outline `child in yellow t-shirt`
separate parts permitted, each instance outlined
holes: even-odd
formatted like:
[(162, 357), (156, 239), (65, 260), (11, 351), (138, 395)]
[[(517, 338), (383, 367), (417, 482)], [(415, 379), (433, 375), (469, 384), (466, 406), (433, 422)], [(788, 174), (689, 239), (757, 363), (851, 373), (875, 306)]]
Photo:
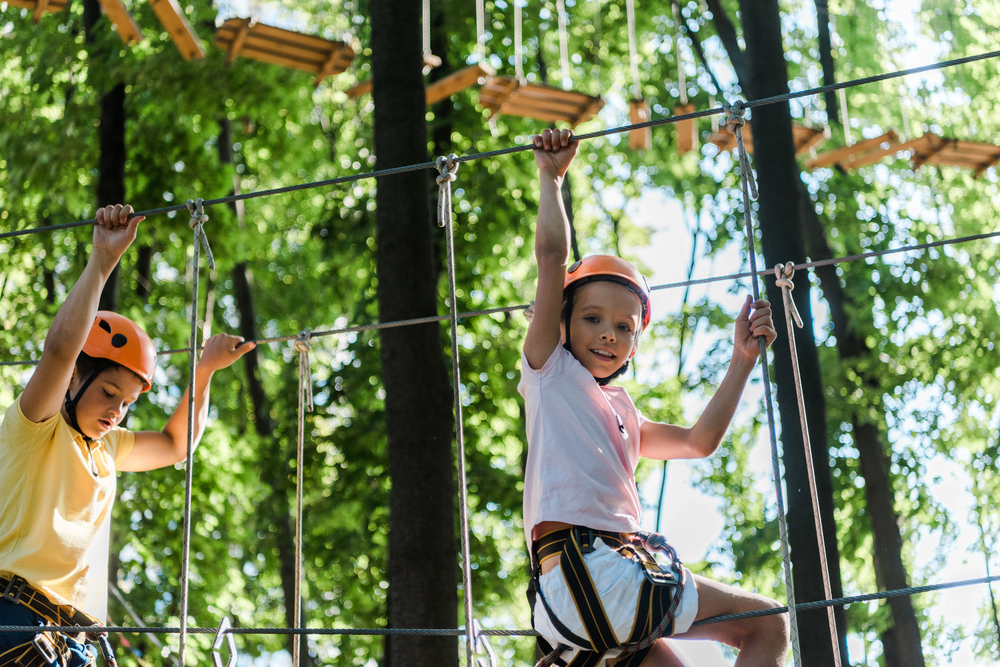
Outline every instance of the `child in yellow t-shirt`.
[[(114, 205), (98, 210), (92, 249), (86, 268), (60, 308), (47, 335), (42, 358), (21, 395), (7, 410), (0, 427), (0, 526), (0, 625), (92, 625), (106, 619), (110, 519), (116, 492), (116, 471), (145, 471), (172, 465), (186, 458), (188, 418), (187, 392), (161, 431), (131, 432), (119, 427), (130, 406), (152, 385), (156, 353), (146, 332), (126, 317), (98, 309), (99, 297), (110, 274), (134, 239), (142, 216), (133, 216), (131, 206)], [(83, 667), (94, 663), (94, 654), (78, 634), (0, 632), (0, 665)], [(196, 373), (194, 426), (195, 444), (199, 441), (207, 419), (210, 380), (214, 372), (228, 366), (254, 347), (239, 337), (219, 334), (207, 339)]]

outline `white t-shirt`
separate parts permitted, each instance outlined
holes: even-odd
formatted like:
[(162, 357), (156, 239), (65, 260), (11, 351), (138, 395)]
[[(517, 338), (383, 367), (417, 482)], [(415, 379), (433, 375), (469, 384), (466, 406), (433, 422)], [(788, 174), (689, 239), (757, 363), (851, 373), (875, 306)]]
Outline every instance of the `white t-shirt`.
[(601, 387), (590, 373), (563, 347), (559, 345), (540, 370), (531, 369), (523, 353), (521, 379), (518, 388), (526, 403), (527, 436), (529, 445), (525, 476), (523, 510), (525, 536), (530, 551), (532, 528), (541, 521), (556, 521), (608, 531), (635, 532), (640, 529), (641, 507), (633, 475), (639, 458), (640, 426), (648, 420), (640, 414), (623, 388), (615, 386)]

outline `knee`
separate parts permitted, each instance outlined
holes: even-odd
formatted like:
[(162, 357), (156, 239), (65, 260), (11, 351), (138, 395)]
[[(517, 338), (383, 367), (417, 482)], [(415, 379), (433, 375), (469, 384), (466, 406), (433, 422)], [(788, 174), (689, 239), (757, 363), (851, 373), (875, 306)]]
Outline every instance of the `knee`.
[[(788, 612), (748, 619), (742, 623), (742, 631), (739, 643), (736, 648), (741, 649), (750, 644), (773, 647), (774, 652), (784, 654), (788, 649), (790, 642), (790, 624)], [(776, 609), (784, 606), (769, 598), (760, 597), (758, 609)]]

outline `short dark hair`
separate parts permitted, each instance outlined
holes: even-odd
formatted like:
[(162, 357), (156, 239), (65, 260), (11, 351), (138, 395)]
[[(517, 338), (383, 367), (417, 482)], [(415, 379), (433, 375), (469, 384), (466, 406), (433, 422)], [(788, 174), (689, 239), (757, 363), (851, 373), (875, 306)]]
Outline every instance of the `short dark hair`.
[(135, 372), (119, 363), (109, 359), (93, 357), (81, 351), (76, 361), (76, 366), (81, 378), (85, 379), (96, 372), (97, 373), (107, 370), (112, 370), (121, 369), (126, 370), (134, 375), (145, 385), (145, 380)]

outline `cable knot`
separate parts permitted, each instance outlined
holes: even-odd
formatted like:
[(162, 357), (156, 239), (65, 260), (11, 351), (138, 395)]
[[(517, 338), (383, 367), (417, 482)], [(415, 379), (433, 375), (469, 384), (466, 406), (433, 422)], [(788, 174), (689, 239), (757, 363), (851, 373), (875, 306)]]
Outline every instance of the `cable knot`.
[(742, 101), (738, 100), (731, 104), (723, 102), (723, 109), (726, 114), (725, 124), (728, 132), (735, 134), (737, 127), (743, 127), (746, 123), (745, 114), (746, 108)]
[(204, 246), (206, 257), (210, 268), (215, 270), (215, 262), (203, 224), (209, 220), (209, 216), (204, 211), (204, 201), (201, 197), (194, 200), (189, 199), (185, 202), (191, 216), (189, 224), (195, 235), (195, 242)]
[(438, 224), (440, 228), (451, 222), (451, 183), (457, 179), (456, 174), (459, 164), (457, 155), (453, 153), (446, 156), (439, 156), (436, 160), (435, 165), (439, 172), (436, 182), (439, 186), (438, 215)]
[(774, 269), (776, 285), (782, 289), (783, 301), (786, 311), (790, 314), (798, 328), (803, 328), (803, 322), (791, 295), (794, 285), (792, 279), (794, 275), (794, 265), (791, 261), (784, 264), (777, 264)]

